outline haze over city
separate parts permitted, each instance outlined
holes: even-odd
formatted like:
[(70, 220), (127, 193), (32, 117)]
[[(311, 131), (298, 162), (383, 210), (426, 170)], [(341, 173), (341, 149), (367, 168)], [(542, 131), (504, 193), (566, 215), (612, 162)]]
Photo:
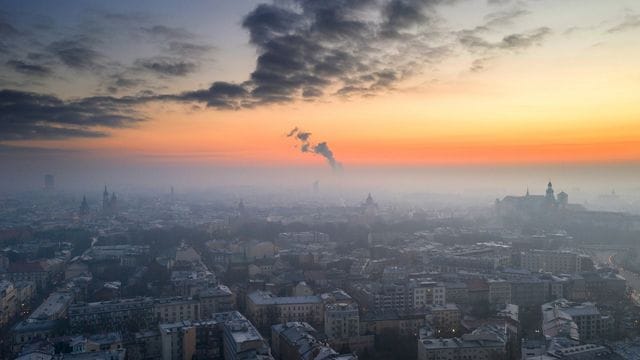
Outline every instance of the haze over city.
[(402, 360), (469, 359), (527, 360), (640, 359), (640, 18), (638, 0), (193, 0), (84, 1), (0, 0), (0, 359), (109, 359)]

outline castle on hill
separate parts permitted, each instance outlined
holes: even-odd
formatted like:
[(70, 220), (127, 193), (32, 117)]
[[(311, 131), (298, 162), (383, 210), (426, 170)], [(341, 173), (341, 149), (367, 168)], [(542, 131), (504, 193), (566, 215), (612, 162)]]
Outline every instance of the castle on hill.
[(532, 195), (527, 188), (525, 196), (506, 196), (501, 200), (497, 199), (495, 204), (496, 210), (498, 215), (506, 216), (523, 215), (538, 215), (549, 214), (549, 212), (557, 211), (561, 210), (566, 211), (583, 211), (586, 209), (582, 206), (577, 204), (570, 204), (567, 192), (562, 191), (556, 195), (551, 182), (549, 182), (546, 191), (544, 195)]

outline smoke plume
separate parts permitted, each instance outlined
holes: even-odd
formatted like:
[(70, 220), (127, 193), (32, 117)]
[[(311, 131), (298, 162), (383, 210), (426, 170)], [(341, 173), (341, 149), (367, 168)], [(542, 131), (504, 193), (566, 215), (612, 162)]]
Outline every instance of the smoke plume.
[(297, 127), (295, 127), (285, 135), (288, 137), (293, 137), (300, 142), (300, 151), (304, 153), (311, 153), (319, 155), (325, 158), (325, 159), (334, 171), (338, 171), (342, 170), (342, 166), (340, 162), (338, 162), (329, 146), (325, 141), (315, 144), (311, 143), (311, 133), (302, 130)]

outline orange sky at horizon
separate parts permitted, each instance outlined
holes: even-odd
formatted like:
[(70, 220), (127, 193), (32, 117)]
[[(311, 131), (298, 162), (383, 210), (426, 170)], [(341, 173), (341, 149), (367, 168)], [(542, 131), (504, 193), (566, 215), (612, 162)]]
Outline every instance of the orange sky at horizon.
[[(327, 141), (338, 160), (346, 165), (400, 165), (404, 166), (486, 164), (590, 163), (629, 161), (640, 161), (640, 107), (636, 103), (639, 85), (629, 84), (628, 80), (618, 80), (616, 92), (606, 91), (603, 84), (591, 78), (591, 83), (577, 91), (574, 86), (558, 86), (553, 91), (545, 90), (545, 83), (521, 77), (520, 87), (506, 79), (498, 87), (494, 81), (490, 91), (485, 91), (481, 78), (456, 84), (438, 84), (433, 88), (420, 91), (399, 91), (370, 98), (286, 104), (234, 111), (192, 110), (189, 105), (153, 104), (141, 110), (149, 119), (135, 127), (110, 131), (110, 137), (56, 141), (31, 141), (28, 145), (98, 152), (107, 156), (136, 157), (158, 162), (171, 161), (255, 165), (319, 165), (325, 161), (320, 157), (302, 153), (296, 148), (297, 142), (284, 135), (295, 126), (312, 133), (312, 143)], [(631, 88), (623, 93), (619, 90), (622, 86)]]

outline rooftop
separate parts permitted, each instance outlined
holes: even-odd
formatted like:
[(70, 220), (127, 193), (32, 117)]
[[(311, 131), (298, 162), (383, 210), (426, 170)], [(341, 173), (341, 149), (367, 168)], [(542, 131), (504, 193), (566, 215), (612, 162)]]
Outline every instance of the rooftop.
[(74, 299), (73, 293), (69, 292), (54, 292), (39, 306), (37, 307), (29, 317), (30, 319), (45, 320), (55, 320), (55, 318), (59, 317), (61, 312), (65, 312)]
[(318, 304), (322, 302), (321, 298), (315, 295), (305, 296), (277, 297), (270, 292), (264, 291), (256, 291), (248, 295), (251, 302), (258, 305), (273, 305), (306, 304)]

